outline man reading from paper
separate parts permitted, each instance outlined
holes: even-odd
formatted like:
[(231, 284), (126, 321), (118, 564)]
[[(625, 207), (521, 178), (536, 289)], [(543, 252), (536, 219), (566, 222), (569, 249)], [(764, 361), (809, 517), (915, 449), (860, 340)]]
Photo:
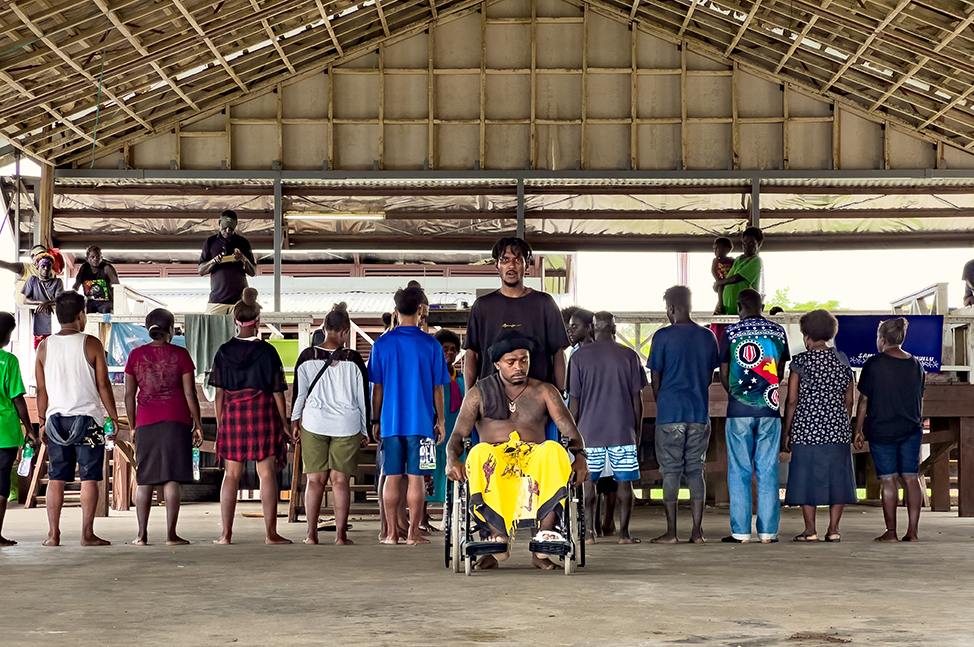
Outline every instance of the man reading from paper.
[[(575, 483), (583, 483), (589, 476), (582, 439), (557, 389), (550, 384), (528, 377), (534, 342), (515, 330), (506, 330), (488, 350), (488, 357), (498, 372), (479, 381), (466, 395), (448, 446), (447, 476), (452, 480), (468, 480), (473, 517), (477, 526), (495, 541), (506, 543), (513, 527), (529, 527), (549, 531), (554, 528), (557, 513), (567, 496), (567, 483), (574, 472)], [(555, 422), (560, 433), (570, 439), (568, 449), (574, 456), (574, 463), (561, 445), (544, 437), (549, 418)], [(498, 555), (484, 555), (477, 563), (477, 569), (497, 568), (499, 561), (509, 558), (509, 551)], [(470, 436), (475, 426), (481, 442), (471, 448), (465, 464), (461, 463), (463, 439)], [(544, 556), (535, 554), (531, 558), (536, 569), (551, 570), (556, 566)]]

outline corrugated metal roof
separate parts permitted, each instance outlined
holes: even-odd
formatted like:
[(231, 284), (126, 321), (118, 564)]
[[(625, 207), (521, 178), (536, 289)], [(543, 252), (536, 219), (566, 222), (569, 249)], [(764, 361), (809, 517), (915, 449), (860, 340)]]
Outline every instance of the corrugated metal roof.
[[(375, 315), (392, 311), (394, 307), (394, 292), (323, 292), (296, 291), (281, 293), (281, 306), (283, 312), (318, 313), (322, 316), (330, 310), (333, 304), (343, 301), (347, 303), (350, 315)], [(140, 291), (164, 303), (166, 308), (173, 312), (184, 313), (202, 313), (205, 309), (209, 290), (175, 291), (146, 290), (140, 286)], [(476, 296), (473, 292), (441, 292), (429, 291), (427, 295), (432, 305), (454, 304), (460, 307), (463, 302), (472, 304)], [(263, 294), (258, 299), (266, 309), (272, 301), (272, 296)]]

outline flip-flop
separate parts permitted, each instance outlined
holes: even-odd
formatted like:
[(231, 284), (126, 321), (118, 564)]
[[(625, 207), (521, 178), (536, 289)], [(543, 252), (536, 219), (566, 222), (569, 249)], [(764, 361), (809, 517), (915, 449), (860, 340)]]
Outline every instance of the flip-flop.
[(741, 540), (736, 538), (732, 536), (727, 536), (721, 539), (721, 543), (734, 543), (738, 544), (749, 543), (749, 540)]
[[(819, 540), (817, 533), (808, 534), (804, 532), (794, 537), (793, 541), (801, 543), (817, 543)], [(811, 538), (814, 537), (814, 539)]]
[[(834, 543), (839, 543), (841, 540), (841, 535), (837, 532), (827, 534), (825, 538), (825, 542)], [(831, 537), (835, 537), (834, 539)]]
[(562, 534), (552, 530), (540, 530), (534, 538), (534, 541), (539, 542), (566, 542), (565, 538)]

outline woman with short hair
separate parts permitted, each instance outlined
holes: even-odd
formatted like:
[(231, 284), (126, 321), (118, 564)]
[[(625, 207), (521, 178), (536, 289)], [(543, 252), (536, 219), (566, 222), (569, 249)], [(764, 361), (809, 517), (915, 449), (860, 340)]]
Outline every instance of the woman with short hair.
[(800, 542), (817, 542), (816, 517), (817, 506), (829, 506), (829, 524), (825, 537), (826, 542), (841, 541), (838, 525), (845, 505), (857, 503), (851, 451), (852, 436), (850, 420), (854, 400), (855, 380), (847, 356), (828, 345), (837, 333), (838, 323), (834, 316), (826, 310), (816, 310), (804, 314), (799, 320), (806, 350), (791, 360), (783, 434), (785, 448), (792, 453), (784, 505), (801, 505), (806, 529), (793, 540)]
[(290, 428), (287, 422), (285, 391), (287, 387), (282, 362), (276, 348), (259, 337), (261, 307), (257, 302), (257, 289), (247, 287), (233, 309), (238, 335), (222, 345), (216, 355), (208, 383), (216, 389), (217, 455), (225, 461), (225, 474), (221, 490), (221, 508), (223, 532), (215, 544), (231, 544), (236, 499), (245, 462), (254, 460), (257, 464), (267, 544), (292, 544), (277, 533), (277, 518), (279, 493), (277, 475), (286, 463)]
[(877, 475), (881, 482), (881, 494), (886, 530), (876, 541), (897, 541), (896, 524), (898, 497), (897, 478), (901, 479), (904, 485), (909, 524), (903, 541), (918, 541), (918, 524), (922, 501), (922, 492), (918, 475), (923, 431), (922, 402), (925, 386), (925, 371), (919, 361), (901, 347), (905, 339), (908, 323), (904, 318), (888, 319), (880, 324), (877, 335), (878, 354), (867, 360), (861, 373), (859, 387), (860, 396), (856, 414), (855, 446), (860, 450), (867, 439)]
[(192, 450), (203, 442), (201, 416), (195, 381), (195, 366), (187, 350), (171, 343), (175, 330), (174, 316), (167, 309), (158, 308), (146, 315), (145, 324), (152, 341), (133, 350), (129, 355), (125, 370), (125, 405), (131, 429), (135, 430), (136, 456), (136, 508), (138, 523), (138, 536), (132, 544), (142, 546), (148, 543), (147, 527), (154, 487), (163, 485), (167, 514), (167, 545), (181, 545), (190, 543), (177, 535), (176, 530), (181, 498), (181, 483), (193, 482)]

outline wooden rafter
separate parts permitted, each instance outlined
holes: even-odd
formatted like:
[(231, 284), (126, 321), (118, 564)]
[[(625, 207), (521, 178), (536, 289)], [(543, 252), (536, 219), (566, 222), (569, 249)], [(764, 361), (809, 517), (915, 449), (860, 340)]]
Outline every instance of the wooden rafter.
[(852, 65), (856, 63), (873, 42), (894, 19), (909, 5), (912, 0), (900, 0), (896, 7), (890, 11), (888, 15), (872, 32), (868, 37), (860, 46), (854, 55), (850, 56), (846, 61), (826, 84), (821, 91), (828, 91), (835, 83)]
[(692, 0), (692, 1), (684, 19), (679, 29), (677, 36), (678, 38), (682, 38), (687, 29), (689, 25), (695, 10), (700, 0)]
[[(799, 35), (795, 39), (793, 43), (774, 69), (773, 73), (778, 74), (801, 44), (802, 44), (810, 31), (819, 19), (819, 15), (812, 15)], [(822, 6), (823, 9), (828, 7), (832, 0), (824, 0)]]
[(344, 56), (342, 48), (329, 19), (329, 17), (321, 1), (322, 0), (315, 0), (317, 8), (324, 22), (324, 24), (331, 40), (334, 45), (339, 56), (340, 57)]
[[(291, 74), (297, 74), (296, 70), (288, 58), (280, 44), (276, 35), (270, 26), (267, 20), (262, 18), (260, 22), (271, 42), (273, 46)], [(256, 13), (260, 11), (260, 7), (257, 0), (249, 0)]]
[[(101, 86), (100, 81), (86, 71), (75, 61), (63, 51), (48, 37), (44, 33), (15, 3), (10, 3), (10, 8), (27, 27), (46, 45), (60, 58), (95, 87)], [(152, 130), (152, 126), (126, 105), (124, 101), (107, 88), (102, 86), (102, 91), (109, 100), (113, 102), (137, 122), (148, 130)]]
[(381, 0), (374, 0), (376, 9), (381, 23), (382, 27), (384, 33), (387, 38), (390, 36), (390, 33), (386, 18), (385, 13), (382, 7)]
[[(109, 18), (112, 23), (118, 30), (132, 45), (135, 50), (145, 57), (149, 57), (149, 52), (144, 48), (140, 42), (120, 19), (115, 11), (109, 8), (105, 0), (92, 0), (97, 7)], [(186, 95), (174, 80), (168, 75), (156, 61), (151, 61), (150, 65), (164, 82), (194, 110), (199, 110), (198, 106)]]
[(749, 27), (761, 4), (761, 0), (754, 0), (754, 1), (750, 10), (731, 43), (728, 46), (724, 53), (725, 58), (731, 54), (745, 32)]
[(172, 2), (185, 18), (192, 28), (202, 37), (204, 42), (212, 53), (229, 75), (244, 93), (249, 90), (217, 48), (211, 39), (188, 10), (181, 0), (171, 0)]

